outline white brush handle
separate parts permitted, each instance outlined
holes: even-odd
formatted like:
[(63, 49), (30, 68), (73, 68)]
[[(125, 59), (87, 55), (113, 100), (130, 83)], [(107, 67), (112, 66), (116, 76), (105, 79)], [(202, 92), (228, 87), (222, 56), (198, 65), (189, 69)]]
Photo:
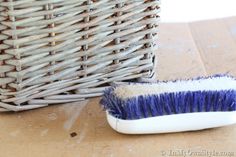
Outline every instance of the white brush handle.
[(177, 114), (164, 116), (160, 116), (135, 120), (124, 120), (118, 119), (114, 117), (107, 112), (107, 118), (108, 122), (112, 128), (118, 132), (126, 134), (147, 134), (166, 133), (175, 132), (190, 131), (199, 130), (218, 127), (229, 125), (236, 123), (236, 111), (231, 111), (233, 112), (201, 112), (193, 113)]

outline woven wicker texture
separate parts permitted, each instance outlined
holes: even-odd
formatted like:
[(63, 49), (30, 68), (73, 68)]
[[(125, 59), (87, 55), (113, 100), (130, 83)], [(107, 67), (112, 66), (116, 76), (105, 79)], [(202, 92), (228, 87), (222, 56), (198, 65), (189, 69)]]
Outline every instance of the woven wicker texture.
[(72, 102), (87, 98), (101, 95), (102, 92), (111, 82), (150, 77), (154, 74), (156, 42), (157, 38), (157, 29), (159, 18), (159, 0), (0, 0), (0, 101), (1, 111), (18, 111), (42, 107), (52, 104)]

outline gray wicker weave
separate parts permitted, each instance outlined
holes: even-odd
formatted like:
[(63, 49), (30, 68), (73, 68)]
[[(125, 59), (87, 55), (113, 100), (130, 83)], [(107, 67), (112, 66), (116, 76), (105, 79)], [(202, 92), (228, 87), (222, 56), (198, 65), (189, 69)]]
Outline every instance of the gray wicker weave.
[(0, 0), (0, 107), (0, 111), (20, 111), (42, 107), (52, 104), (64, 103), (78, 101), (87, 98), (101, 95), (102, 91), (112, 82), (117, 81), (129, 80), (139, 78), (150, 78), (154, 73), (156, 44), (157, 36), (157, 29), (159, 18), (159, 0)]

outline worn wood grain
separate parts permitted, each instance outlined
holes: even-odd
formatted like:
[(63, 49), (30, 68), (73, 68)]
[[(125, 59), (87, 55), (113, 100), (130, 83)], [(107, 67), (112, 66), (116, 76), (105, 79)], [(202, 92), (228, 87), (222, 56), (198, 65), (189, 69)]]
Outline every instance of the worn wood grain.
[(157, 71), (158, 79), (163, 80), (186, 78), (195, 77), (201, 75), (206, 75), (205, 68), (200, 56), (198, 50), (192, 37), (191, 32), (187, 24), (183, 23), (177, 24), (161, 24), (160, 27), (159, 38), (160, 46), (157, 55), (158, 62)]
[(213, 20), (207, 21), (197, 22), (189, 24), (194, 39), (203, 61), (206, 68), (207, 73), (213, 75), (211, 74), (225, 73), (229, 73), (233, 75), (236, 75), (235, 63), (236, 59), (236, 46), (235, 37), (233, 37), (232, 32), (229, 31), (229, 28), (225, 22), (226, 19), (216, 19), (218, 20)]

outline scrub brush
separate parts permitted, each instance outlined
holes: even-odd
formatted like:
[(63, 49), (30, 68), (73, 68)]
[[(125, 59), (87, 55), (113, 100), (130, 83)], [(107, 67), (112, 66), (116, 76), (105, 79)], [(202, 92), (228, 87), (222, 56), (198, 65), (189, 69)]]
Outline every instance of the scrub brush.
[(108, 88), (104, 91), (104, 95), (100, 102), (105, 109), (108, 122), (112, 128), (118, 132), (126, 134), (146, 134), (165, 133), (187, 131), (199, 130), (230, 125), (236, 123), (236, 81), (233, 77), (224, 75), (214, 75), (216, 76), (202, 78), (198, 78), (190, 80), (180, 80), (164, 82), (148, 83), (131, 83), (124, 85), (119, 85)]

